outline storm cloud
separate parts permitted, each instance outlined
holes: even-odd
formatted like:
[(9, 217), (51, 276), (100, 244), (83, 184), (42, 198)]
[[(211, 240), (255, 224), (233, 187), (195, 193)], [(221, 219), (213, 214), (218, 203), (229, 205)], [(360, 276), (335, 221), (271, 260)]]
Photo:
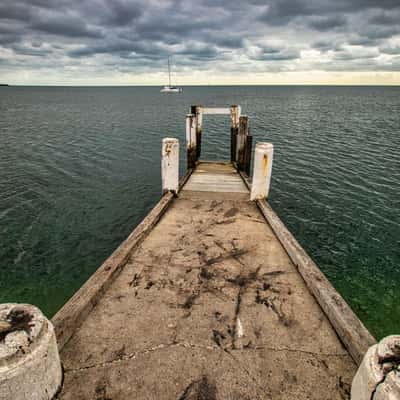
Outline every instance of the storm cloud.
[(198, 0), (194, 1), (172, 0), (82, 0), (3, 0), (0, 4), (0, 71), (18, 79), (19, 74), (30, 74), (47, 69), (73, 80), (74, 76), (104, 76), (111, 72), (138, 76), (142, 74), (165, 74), (166, 57), (171, 57), (176, 73), (182, 76), (199, 73), (219, 74), (249, 72), (256, 74), (286, 71), (400, 71), (400, 4), (398, 0), (263, 0), (251, 0), (239, 2), (224, 0)]

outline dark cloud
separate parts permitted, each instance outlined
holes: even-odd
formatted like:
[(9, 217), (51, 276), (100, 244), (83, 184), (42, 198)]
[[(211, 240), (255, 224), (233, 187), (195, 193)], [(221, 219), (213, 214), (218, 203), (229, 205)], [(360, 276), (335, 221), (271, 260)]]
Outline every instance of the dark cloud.
[[(397, 58), (400, 41), (390, 41), (400, 36), (400, 0), (251, 0), (239, 2), (224, 0), (199, 0), (195, 1), (169, 0), (161, 1), (149, 0), (0, 0), (0, 57), (17, 68), (43, 68), (48, 65), (61, 70), (66, 66), (72, 66), (76, 71), (89, 65), (96, 72), (117, 68), (126, 71), (164, 70), (166, 56), (173, 56), (177, 69), (192, 70), (247, 71), (277, 71), (313, 69), (340, 70), (368, 67), (395, 70), (399, 64)], [(317, 51), (325, 57), (323, 61), (307, 59), (307, 54), (310, 50)], [(380, 54), (385, 54), (387, 65), (377, 61)]]
[(141, 9), (139, 4), (131, 4), (130, 2), (121, 0), (112, 0), (107, 3), (108, 12), (104, 12), (104, 22), (113, 26), (123, 26), (127, 25), (131, 23), (135, 20), (139, 18), (142, 13)]
[(13, 50), (19, 54), (22, 55), (40, 57), (44, 57), (52, 53), (53, 51), (52, 49), (48, 48), (44, 48), (40, 46), (36, 46), (30, 45), (32, 46), (26, 46), (18, 44), (17, 44), (13, 46)]
[(55, 15), (57, 16), (45, 17), (38, 17), (35, 22), (30, 25), (30, 28), (36, 31), (67, 37), (73, 37), (102, 38), (102, 33), (100, 28), (90, 28), (82, 19), (75, 16), (61, 15)]
[(381, 11), (377, 14), (373, 15), (369, 20), (370, 25), (371, 24), (378, 25), (394, 25), (399, 23), (400, 13), (396, 13), (390, 12), (391, 13)]
[(369, 39), (382, 39), (389, 38), (396, 35), (400, 33), (400, 25), (395, 25), (391, 26), (365, 26), (359, 30), (360, 35)]
[(252, 59), (260, 61), (282, 61), (293, 60), (299, 58), (299, 52), (294, 50), (285, 50), (287, 51), (275, 52), (271, 53), (265, 52), (257, 56), (252, 57)]
[(309, 22), (309, 26), (314, 29), (320, 31), (325, 31), (332, 30), (336, 28), (341, 27), (345, 25), (347, 21), (345, 17), (342, 15), (334, 15), (330, 16), (322, 16), (314, 17), (310, 18)]
[(368, 47), (375, 46), (379, 45), (379, 39), (356, 35), (355, 36), (351, 36), (347, 39), (347, 43), (351, 45), (360, 46), (364, 46)]
[(383, 0), (379, 1), (371, 0), (337, 0), (333, 1), (329, 0), (276, 0), (267, 2), (267, 9), (261, 17), (263, 20), (275, 25), (284, 23), (298, 17), (311, 16), (328, 16), (332, 14), (362, 12), (371, 9), (391, 10), (400, 6), (398, 0)]

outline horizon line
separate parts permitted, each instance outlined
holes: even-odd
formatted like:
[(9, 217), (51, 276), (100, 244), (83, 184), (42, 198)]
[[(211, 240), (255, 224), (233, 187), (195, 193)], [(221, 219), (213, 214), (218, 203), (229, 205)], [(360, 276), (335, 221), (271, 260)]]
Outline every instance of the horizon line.
[[(222, 84), (194, 84), (176, 85), (179, 87), (228, 87), (267, 86), (321, 86), (340, 87), (344, 86), (353, 87), (379, 87), (383, 86), (388, 87), (399, 87), (400, 83), (357, 83), (359, 84), (345, 83), (336, 84), (330, 83), (282, 83), (276, 84), (272, 83), (264, 84)], [(163, 84), (60, 84), (56, 83), (44, 84), (22, 84), (4, 83), (0, 82), (0, 87), (162, 87), (166, 86)]]

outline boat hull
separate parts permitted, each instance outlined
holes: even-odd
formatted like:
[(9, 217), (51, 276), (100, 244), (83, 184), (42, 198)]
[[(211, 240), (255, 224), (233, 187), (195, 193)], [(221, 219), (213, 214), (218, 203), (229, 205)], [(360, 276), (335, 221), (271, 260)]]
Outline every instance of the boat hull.
[(176, 87), (165, 87), (160, 90), (161, 93), (180, 93), (182, 92), (182, 88)]

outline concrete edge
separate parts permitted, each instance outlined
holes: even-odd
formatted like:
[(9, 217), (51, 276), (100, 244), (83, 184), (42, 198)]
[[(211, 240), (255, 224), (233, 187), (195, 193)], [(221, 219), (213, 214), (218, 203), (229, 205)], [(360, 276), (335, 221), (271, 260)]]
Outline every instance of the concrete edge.
[[(128, 260), (131, 253), (151, 231), (153, 229), (174, 199), (174, 193), (167, 192), (134, 230), (103, 263), (51, 319), (56, 334), (59, 352), (72, 336), (75, 330), (80, 327), (88, 315), (118, 275)], [(180, 180), (179, 185), (179, 191), (187, 181), (194, 170), (189, 169), (186, 173)]]
[[(315, 298), (336, 332), (338, 336), (355, 362), (359, 367), (368, 348), (376, 343), (375, 339), (356, 315), (347, 303), (332, 285), (316, 264), (297, 241), (270, 206), (265, 200), (256, 200), (257, 205), (265, 219), (272, 229), (284, 248), (305, 282), (308, 288)], [(249, 189), (250, 183), (249, 178), (240, 171), (238, 171), (246, 185)]]

